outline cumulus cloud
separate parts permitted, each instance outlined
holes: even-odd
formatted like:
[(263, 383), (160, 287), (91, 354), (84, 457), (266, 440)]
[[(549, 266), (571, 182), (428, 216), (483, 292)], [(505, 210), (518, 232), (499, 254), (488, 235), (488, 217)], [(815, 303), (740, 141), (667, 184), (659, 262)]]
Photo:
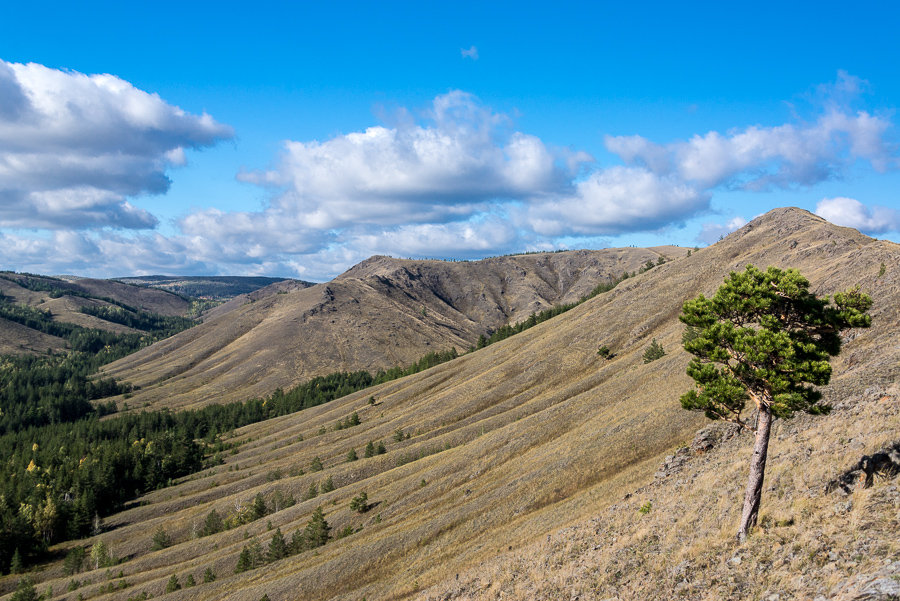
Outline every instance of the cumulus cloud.
[(723, 185), (752, 191), (814, 184), (840, 176), (857, 160), (866, 161), (881, 172), (898, 167), (896, 147), (888, 141), (886, 134), (891, 127), (890, 119), (864, 111), (852, 111), (846, 103), (836, 103), (833, 99), (861, 91), (862, 81), (841, 71), (837, 84), (828, 87), (834, 91), (815, 121), (770, 127), (754, 126), (731, 130), (723, 134), (715, 131), (667, 144), (656, 144), (641, 136), (606, 136), (605, 141), (606, 149), (620, 156), (626, 164), (643, 166), (662, 176), (674, 176), (699, 187), (708, 189)]
[(499, 199), (526, 198), (560, 192), (568, 188), (578, 167), (592, 159), (586, 154), (550, 149), (538, 138), (523, 133), (507, 131), (508, 119), (481, 105), (472, 95), (457, 91), (436, 97), (424, 124), (405, 123), (393, 128), (373, 127), (320, 142), (286, 142), (278, 165), (272, 170), (243, 173), (239, 177), (242, 181), (273, 187), (282, 192), (272, 201), (269, 212), (290, 215), (307, 228), (328, 229), (364, 224), (387, 226), (412, 222), (435, 223), (464, 220)]
[(547, 236), (574, 235), (613, 235), (633, 231), (651, 231), (683, 220), (708, 208), (709, 195), (675, 178), (660, 176), (645, 168), (627, 167), (614, 167), (594, 172), (585, 180), (578, 183), (574, 194), (550, 199), (534, 204), (525, 211), (525, 218), (537, 233)]
[(125, 81), (109, 74), (93, 75), (53, 69), (37, 64), (19, 64), (0, 61), (0, 227), (69, 228), (109, 227), (131, 229), (153, 228), (158, 222), (154, 215), (129, 203), (125, 198), (166, 192), (170, 184), (165, 169), (186, 163), (184, 150), (207, 147), (234, 136), (233, 130), (205, 114), (195, 116), (163, 101), (158, 95), (141, 91)]
[(900, 231), (900, 211), (886, 207), (876, 206), (869, 207), (855, 199), (844, 197), (824, 198), (817, 204), (815, 213), (827, 220), (837, 225), (851, 227), (870, 234), (881, 234), (887, 232)]
[(723, 237), (747, 224), (747, 220), (742, 217), (735, 217), (724, 225), (708, 222), (702, 224), (700, 233), (696, 238), (697, 241), (702, 243), (711, 244)]

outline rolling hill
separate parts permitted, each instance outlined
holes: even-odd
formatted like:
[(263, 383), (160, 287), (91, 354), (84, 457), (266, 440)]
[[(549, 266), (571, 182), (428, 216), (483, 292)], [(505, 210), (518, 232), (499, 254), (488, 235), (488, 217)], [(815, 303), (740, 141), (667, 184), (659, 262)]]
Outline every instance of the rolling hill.
[[(642, 524), (613, 524), (624, 498), (633, 516), (663, 458), (690, 441), (706, 419), (680, 409), (677, 397), (690, 386), (677, 316), (685, 299), (714, 292), (728, 272), (749, 264), (799, 268), (819, 295), (860, 284), (874, 298), (872, 329), (849, 332), (825, 398), (834, 405), (849, 404), (831, 416), (844, 422), (811, 422), (821, 429), (808, 436), (786, 424), (777, 431), (786, 446), (773, 454), (773, 486), (794, 491), (786, 479), (805, 473), (833, 478), (895, 434), (897, 394), (876, 395), (898, 382), (900, 349), (897, 344), (900, 247), (831, 224), (800, 209), (781, 209), (765, 214), (713, 246), (655, 268), (525, 332), (426, 371), (296, 413), (242, 428), (227, 438), (240, 446), (219, 465), (139, 498), (132, 507), (107, 519), (99, 536), (56, 546), (57, 553), (102, 539), (123, 562), (121, 579), (101, 568), (76, 576), (78, 593), (66, 591), (74, 577), (64, 575), (61, 560), (37, 573), (38, 591), (52, 586), (54, 599), (73, 596), (125, 600), (145, 593), (168, 599), (319, 599), (498, 598), (503, 591), (517, 598), (559, 598), (559, 591), (591, 599), (604, 590), (602, 581), (578, 571), (603, 544), (611, 546), (609, 567), (619, 560), (623, 595), (656, 565), (661, 579), (677, 567), (678, 548), (685, 547), (690, 566), (707, 540), (709, 549), (728, 549), (704, 529), (688, 541), (659, 538), (669, 547), (616, 547), (616, 534), (605, 537), (590, 519), (603, 519), (604, 532), (621, 532), (622, 542), (676, 527), (671, 520), (706, 510), (723, 530), (735, 521), (727, 508), (744, 485), (745, 449), (730, 455), (709, 454), (728, 483), (719, 505), (713, 477), (689, 479), (667, 490), (675, 499), (652, 499), (672, 512)], [(255, 331), (290, 338), (297, 334), (286, 321), (307, 315), (323, 324), (341, 321), (342, 329), (374, 317), (359, 310), (350, 319), (344, 310), (367, 288), (382, 290), (381, 321), (416, 324), (425, 339), (476, 334), (480, 331), (453, 326), (451, 308), (482, 327), (492, 312), (477, 302), (492, 289), (475, 279), (456, 297), (447, 283), (441, 303), (427, 304), (408, 290), (436, 290), (412, 265), (377, 258), (331, 283), (288, 294), (276, 294), (229, 313), (231, 323), (217, 323), (232, 342)], [(258, 542), (264, 550), (278, 529), (287, 536), (305, 527), (319, 506), (337, 538), (326, 545), (235, 575), (241, 550)], [(200, 537), (211, 510), (228, 517), (251, 505), (258, 494), (273, 508), (276, 499), (292, 494), (299, 502), (238, 527)], [(794, 510), (802, 544), (812, 540), (833, 504), (830, 499), (810, 503), (806, 514), (789, 499), (776, 506), (776, 520)], [(537, 569), (579, 587), (549, 588), (525, 576)], [(201, 583), (208, 568), (216, 580), (166, 594), (171, 576)], [(158, 379), (158, 397), (185, 395), (176, 378)], [(640, 356), (654, 338), (668, 354), (645, 365)], [(349, 510), (350, 501), (364, 491), (373, 507), (366, 514)], [(387, 453), (364, 459), (362, 451), (369, 441), (384, 442)], [(173, 545), (151, 552), (153, 534), (163, 528)], [(759, 562), (746, 559), (739, 578), (759, 577)], [(876, 404), (855, 409), (850, 400), (869, 391)], [(827, 455), (817, 449), (846, 443), (846, 435), (858, 444)], [(544, 550), (553, 565), (515, 562), (517, 554), (538, 561)], [(503, 305), (510, 310), (533, 311), (520, 297)], [(356, 411), (362, 422), (355, 427), (334, 428)], [(599, 345), (608, 346), (616, 356), (607, 361), (596, 354)], [(868, 437), (854, 433), (871, 425), (886, 426)], [(542, 261), (543, 255), (512, 259), (505, 269), (525, 261)], [(171, 353), (203, 338), (185, 339), (186, 331)], [(396, 272), (409, 273), (409, 285), (397, 286), (398, 276)], [(5, 577), (0, 585), (10, 592), (16, 581)], [(815, 467), (804, 470), (802, 462), (813, 456)], [(828, 429), (836, 423), (848, 429), (846, 434)], [(690, 588), (688, 598), (710, 598)], [(206, 369), (212, 387), (221, 378)], [(351, 449), (361, 458), (347, 461)], [(329, 480), (335, 490), (321, 492)], [(267, 367), (275, 354), (260, 360)], [(511, 587), (520, 578), (526, 587)]]
[(339, 371), (376, 370), (411, 364), (430, 351), (465, 350), (502, 325), (525, 320), (531, 313), (580, 299), (595, 286), (662, 257), (673, 259), (684, 256), (688, 251), (674, 246), (649, 249), (632, 248), (533, 254), (494, 258), (473, 262), (415, 261), (376, 256), (354, 267), (331, 282), (307, 287), (284, 281), (261, 290), (210, 311), (201, 325), (105, 367), (104, 373), (141, 387), (132, 400), (140, 406), (181, 408), (266, 396), (278, 388), (286, 389), (315, 377)]

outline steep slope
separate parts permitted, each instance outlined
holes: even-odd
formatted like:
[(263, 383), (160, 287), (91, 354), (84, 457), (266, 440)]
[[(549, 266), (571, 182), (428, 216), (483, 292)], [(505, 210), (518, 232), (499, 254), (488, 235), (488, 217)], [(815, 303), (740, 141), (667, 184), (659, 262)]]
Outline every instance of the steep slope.
[[(108, 592), (102, 569), (79, 577), (93, 582), (78, 590), (87, 598), (125, 599), (147, 592), (160, 597), (173, 573), (200, 581), (206, 567), (216, 571), (217, 580), (167, 595), (167, 599), (303, 599), (404, 599), (501, 554), (528, 547), (560, 528), (593, 517), (649, 482), (665, 455), (690, 440), (705, 418), (680, 409), (676, 398), (691, 384), (684, 372), (688, 357), (679, 347), (682, 328), (676, 319), (683, 301), (701, 292), (711, 294), (731, 269), (742, 269), (746, 263), (800, 268), (822, 295), (859, 283), (875, 298), (873, 328), (849, 333), (826, 398), (836, 403), (874, 386), (888, 387), (900, 377), (900, 350), (897, 345), (900, 248), (833, 225), (799, 209), (782, 209), (762, 216), (716, 245), (642, 274), (560, 316), (516, 336), (427, 371), (295, 414), (246, 427), (234, 434), (241, 448), (222, 465), (140, 498), (134, 507), (109, 519), (102, 537), (118, 556), (130, 558), (122, 567), (129, 589)], [(336, 533), (350, 525), (351, 534), (320, 547), (241, 574), (232, 574), (242, 548), (255, 540), (267, 545), (277, 527), (288, 536), (304, 526), (319, 505)], [(277, 489), (301, 499), (313, 483), (321, 486), (329, 477), (337, 488), (240, 527), (207, 537), (195, 538), (211, 509), (227, 516), (259, 494), (271, 501)], [(69, 581), (58, 562), (39, 574), (39, 591), (50, 585), (59, 596)], [(369, 440), (386, 442), (387, 454), (347, 463), (350, 448), (359, 453)], [(162, 526), (177, 544), (161, 551), (149, 552), (153, 531)], [(643, 364), (641, 354), (654, 337), (669, 353), (653, 363)], [(365, 515), (349, 511), (349, 501), (364, 490), (375, 507)], [(337, 431), (331, 426), (356, 411), (362, 425)], [(874, 437), (845, 458), (848, 465), (881, 440)], [(599, 344), (610, 346), (616, 357), (607, 361), (596, 355)], [(722, 499), (727, 505), (744, 485), (741, 477)], [(722, 465), (738, 473), (746, 458), (738, 457)], [(325, 471), (302, 474), (317, 456)], [(392, 435), (399, 429), (411, 436), (398, 442)], [(1, 583), (9, 592), (15, 581), (7, 578)], [(782, 428), (778, 436), (800, 436)], [(734, 520), (723, 518), (730, 533)], [(76, 542), (55, 549), (62, 553)]]
[(467, 262), (418, 261), (373, 257), (328, 283), (305, 288), (286, 281), (253, 293), (243, 305), (212, 310), (203, 324), (107, 366), (104, 373), (141, 387), (130, 403), (152, 407), (186, 407), (267, 395), (279, 387), (287, 388), (316, 376), (339, 371), (376, 370), (409, 364), (430, 351), (469, 348), (479, 336), (557, 304), (577, 300), (600, 283), (662, 256), (672, 259), (688, 252), (675, 246), (656, 249), (614, 249), (531, 254)]

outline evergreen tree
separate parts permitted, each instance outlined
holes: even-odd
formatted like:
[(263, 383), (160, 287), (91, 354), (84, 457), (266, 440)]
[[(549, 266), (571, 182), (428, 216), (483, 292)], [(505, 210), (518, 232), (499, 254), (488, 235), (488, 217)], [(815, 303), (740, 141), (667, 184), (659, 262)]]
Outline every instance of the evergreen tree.
[(327, 544), (329, 537), (330, 527), (325, 518), (321, 507), (318, 507), (312, 515), (304, 530), (304, 541), (307, 548), (314, 548)]
[(376, 455), (376, 449), (374, 441), (369, 441), (365, 448), (364, 453), (364, 458), (370, 458)]
[(349, 417), (348, 421), (348, 425), (351, 426), (355, 426), (360, 425), (361, 422), (359, 416), (357, 412), (355, 412)]
[(298, 528), (294, 533), (291, 538), (290, 547), (290, 554), (297, 554), (303, 552), (306, 548), (306, 543), (304, 537), (304, 531)]
[(39, 601), (40, 597), (39, 597), (31, 579), (26, 577), (19, 580), (14, 594), (10, 597), (10, 601)]
[[(834, 295), (834, 304), (828, 297), (818, 298), (809, 292), (809, 283), (797, 270), (769, 267), (765, 273), (749, 264), (743, 273), (732, 272), (712, 298), (707, 299), (702, 295), (684, 304), (680, 321), (701, 330), (699, 336), (685, 344), (685, 349), (694, 356), (686, 370), (697, 385), (679, 399), (685, 409), (703, 411), (710, 419), (723, 419), (755, 432), (755, 442), (738, 537), (743, 542), (758, 518), (772, 418), (790, 418), (797, 410), (819, 415), (829, 409), (818, 404), (822, 394), (809, 385), (822, 386), (829, 382), (832, 371), (828, 358), (840, 353), (842, 329), (871, 326), (871, 318), (867, 313), (872, 304), (872, 299), (855, 288)], [(755, 428), (740, 417), (749, 399), (758, 413)]]
[(102, 539), (100, 539), (91, 547), (91, 559), (95, 569), (99, 569), (101, 567), (105, 567), (111, 563), (111, 559), (108, 548)]
[(192, 587), (196, 585), (195, 579), (194, 578), (192, 574), (188, 574), (185, 585), (186, 588)]
[(252, 564), (248, 547), (245, 545), (241, 552), (237, 563), (234, 569), (234, 573), (238, 574), (252, 569)]
[(206, 583), (210, 583), (216, 581), (216, 574), (211, 567), (207, 567), (204, 573), (203, 582)]
[(176, 574), (173, 574), (169, 580), (167, 584), (165, 589), (166, 593), (171, 593), (181, 589), (182, 587), (178, 579)]
[(358, 459), (357, 453), (356, 453), (355, 449), (350, 448), (352, 449), (348, 452), (346, 461), (349, 462), (357, 461)]
[(253, 520), (260, 519), (268, 514), (268, 508), (263, 497), (261, 493), (257, 493), (253, 503), (251, 511)]
[(24, 563), (18, 546), (15, 550), (11, 560), (10, 567), (10, 574), (21, 574), (24, 570)]
[(651, 343), (651, 344), (645, 351), (642, 356), (645, 364), (650, 363), (659, 359), (666, 355), (666, 354), (662, 346), (654, 338)]
[(319, 495), (318, 487), (316, 482), (311, 482), (305, 497), (305, 500), (308, 500), (314, 498)]
[(310, 472), (314, 472), (323, 471), (323, 465), (320, 458), (317, 455), (311, 462)]
[(264, 565), (265, 561), (265, 556), (260, 542), (254, 538), (247, 547), (251, 566), (254, 569)]
[(65, 575), (72, 575), (80, 572), (84, 568), (85, 552), (84, 547), (78, 546), (69, 551), (64, 562), (63, 568)]
[(212, 535), (221, 532), (224, 528), (224, 524), (222, 518), (214, 508), (207, 516), (204, 523), (204, 527), (202, 532), (204, 536)]
[(335, 486), (334, 486), (332, 477), (330, 474), (321, 488), (321, 492), (324, 494), (335, 490)]
[(379, 455), (388, 453), (387, 452), (387, 451), (383, 441), (379, 441), (377, 445), (376, 452)]
[(361, 514), (369, 510), (370, 507), (368, 503), (367, 492), (362, 492), (353, 498), (350, 503), (350, 510), (355, 511)]
[(270, 541), (267, 556), (268, 561), (271, 562), (285, 558), (289, 553), (288, 546), (281, 532), (280, 528), (278, 528)]
[(172, 545), (171, 539), (161, 525), (160, 525), (155, 532), (152, 538), (152, 542), (151, 551), (155, 551), (164, 549)]

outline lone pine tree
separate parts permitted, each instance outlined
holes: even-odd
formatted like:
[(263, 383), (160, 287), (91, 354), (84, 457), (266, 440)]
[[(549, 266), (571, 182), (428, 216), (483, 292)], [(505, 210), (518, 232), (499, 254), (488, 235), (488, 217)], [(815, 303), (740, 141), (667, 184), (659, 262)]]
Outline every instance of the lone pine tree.
[[(834, 295), (833, 304), (828, 297), (819, 298), (809, 292), (809, 282), (796, 270), (770, 267), (764, 272), (749, 264), (743, 273), (732, 272), (712, 298), (698, 297), (685, 303), (679, 320), (697, 330), (684, 340), (684, 348), (694, 356), (686, 370), (697, 385), (679, 399), (685, 409), (703, 411), (708, 418), (725, 420), (755, 432), (755, 442), (738, 538), (743, 541), (758, 519), (772, 418), (790, 418), (797, 410), (819, 415), (830, 409), (818, 403), (822, 394), (809, 384), (820, 386), (829, 383), (832, 371), (828, 359), (841, 351), (840, 331), (848, 328), (869, 327), (872, 319), (867, 313), (872, 304), (872, 299), (855, 288)], [(753, 401), (757, 415), (755, 427), (741, 417), (748, 399)]]

